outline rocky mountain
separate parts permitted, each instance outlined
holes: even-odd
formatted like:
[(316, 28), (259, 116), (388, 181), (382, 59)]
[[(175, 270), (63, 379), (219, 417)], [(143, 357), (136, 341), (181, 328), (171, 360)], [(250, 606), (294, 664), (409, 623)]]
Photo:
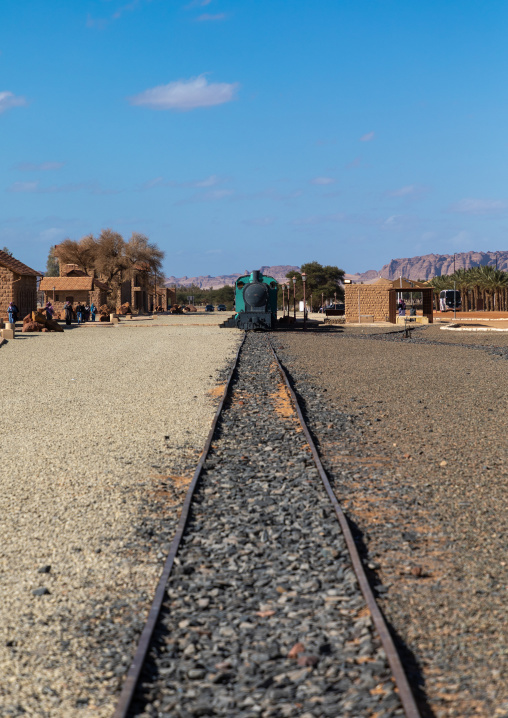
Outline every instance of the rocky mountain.
[[(382, 267), (380, 271), (370, 270), (362, 273), (350, 274), (346, 273), (345, 277), (351, 280), (371, 283), (380, 277), (391, 279), (395, 279), (401, 276), (413, 280), (426, 280), (445, 274), (452, 274), (454, 269), (468, 269), (476, 266), (491, 265), (495, 266), (497, 257), (497, 266), (504, 271), (508, 271), (508, 251), (488, 252), (476, 252), (472, 251), (453, 255), (431, 254), (417, 257), (393, 259)], [(172, 276), (166, 279), (166, 286), (197, 286), (204, 289), (217, 289), (226, 285), (233, 285), (238, 277), (247, 272), (215, 276), (176, 277)], [(286, 274), (290, 271), (300, 271), (299, 267), (292, 265), (260, 266), (262, 273), (272, 276), (280, 283), (286, 281)]]
[[(173, 276), (167, 278), (165, 282), (166, 286), (197, 286), (203, 289), (217, 289), (227, 285), (233, 285), (238, 277), (250, 270), (235, 274), (212, 276), (208, 275), (202, 276), (187, 277), (187, 276), (177, 278)], [(274, 266), (262, 266), (259, 268), (263, 274), (274, 277), (279, 282), (285, 281), (287, 273), (291, 271), (299, 271), (299, 267), (291, 265), (278, 265)]]
[(478, 266), (489, 265), (496, 266), (496, 254), (498, 268), (504, 271), (508, 271), (508, 251), (489, 252), (476, 252), (472, 251), (453, 255), (432, 254), (409, 258), (393, 259), (382, 267), (379, 272), (372, 270), (354, 275), (345, 275), (355, 281), (370, 282), (380, 277), (391, 279), (395, 279), (401, 276), (413, 280), (428, 280), (435, 276), (450, 274), (459, 269), (467, 269)]

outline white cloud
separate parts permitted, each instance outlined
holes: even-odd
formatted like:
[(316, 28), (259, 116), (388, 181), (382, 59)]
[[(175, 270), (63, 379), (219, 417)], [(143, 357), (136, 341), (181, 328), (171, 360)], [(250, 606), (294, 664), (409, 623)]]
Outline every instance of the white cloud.
[(24, 162), (20, 162), (14, 166), (14, 169), (22, 171), (49, 171), (58, 170), (62, 168), (65, 163), (61, 162), (48, 162), (38, 163)]
[(175, 206), (179, 206), (189, 204), (207, 202), (219, 201), (228, 197), (230, 197), (234, 194), (233, 190), (221, 189), (223, 190), (212, 190), (201, 193), (197, 193), (186, 199), (175, 202)]
[(408, 185), (410, 186), (405, 186), (395, 190), (387, 192), (387, 196), (398, 197), (405, 197), (409, 195), (414, 194), (416, 190), (416, 185)]
[(222, 13), (214, 14), (204, 13), (196, 18), (196, 22), (221, 21), (227, 19), (227, 13)]
[(219, 200), (232, 195), (234, 192), (231, 190), (221, 189), (223, 190), (215, 190), (208, 192), (203, 195), (203, 198), (207, 201)]
[(352, 169), (356, 168), (360, 166), (362, 161), (360, 157), (356, 157), (350, 162), (346, 164), (345, 168), (348, 169)]
[(495, 214), (507, 211), (508, 209), (508, 201), (504, 200), (482, 199), (467, 198), (450, 205), (448, 212), (478, 215)]
[(329, 177), (316, 177), (311, 180), (311, 184), (318, 185), (330, 185), (335, 183), (337, 181), (333, 178)]
[(16, 182), (6, 189), (7, 192), (16, 193), (26, 193), (49, 194), (64, 193), (86, 191), (96, 195), (103, 195), (116, 194), (121, 190), (108, 189), (102, 188), (96, 183), (91, 182), (71, 183), (64, 185), (60, 185), (40, 186), (39, 180), (29, 182)]
[(209, 187), (214, 186), (220, 183), (220, 178), (216, 175), (212, 175), (207, 178), (203, 180), (197, 181), (190, 184), (193, 186), (199, 188)]
[(24, 97), (15, 95), (11, 92), (7, 91), (2, 91), (4, 92), (0, 92), (0, 114), (14, 107), (24, 106), (28, 103)]
[(27, 192), (36, 192), (39, 184), (38, 180), (33, 182), (16, 182), (11, 185), (6, 191), (13, 192), (20, 192), (18, 193)]
[(370, 141), (374, 139), (375, 133), (372, 131), (360, 137), (360, 141), (365, 142), (366, 142)]
[(212, 0), (192, 0), (186, 7), (185, 5), (185, 9), (188, 10), (192, 9), (196, 7), (204, 7), (210, 4)]
[(40, 232), (40, 238), (49, 244), (53, 244), (57, 243), (65, 238), (67, 231), (63, 229), (59, 228), (52, 227), (47, 229)]
[(148, 181), (142, 185), (142, 189), (150, 189), (154, 187), (161, 186), (167, 186), (167, 183), (165, 182), (163, 177), (157, 177), (150, 180)]
[(148, 181), (141, 186), (141, 189), (150, 189), (156, 187), (190, 188), (206, 188), (215, 186), (223, 182), (224, 179), (217, 175), (212, 175), (202, 180), (198, 180), (183, 182), (179, 182), (172, 180), (166, 180), (161, 176)]
[(293, 220), (292, 224), (299, 227), (312, 225), (311, 226), (332, 222), (337, 222), (341, 223), (347, 220), (347, 215), (340, 213), (333, 213), (335, 214), (321, 215), (316, 215), (297, 219)]
[(126, 4), (119, 6), (115, 12), (108, 18), (94, 18), (88, 13), (86, 23), (86, 27), (100, 30), (104, 30), (109, 24), (121, 18), (124, 13), (134, 11), (142, 2), (151, 2), (151, 0), (133, 0)]
[(382, 230), (391, 231), (407, 231), (415, 227), (420, 223), (418, 218), (416, 216), (403, 214), (394, 214), (383, 220), (381, 222), (380, 226)]
[(243, 223), (250, 226), (269, 226), (275, 222), (276, 218), (268, 216), (269, 217), (263, 217), (246, 220), (243, 220)]
[(390, 197), (399, 198), (407, 200), (415, 200), (427, 194), (430, 188), (420, 185), (412, 184), (414, 185), (410, 185), (404, 186), (394, 190), (388, 191), (385, 194), (386, 197)]
[(103, 18), (93, 18), (89, 13), (87, 14), (86, 27), (92, 29), (104, 30), (107, 26), (110, 20)]
[(186, 80), (181, 80), (149, 89), (129, 99), (130, 103), (137, 106), (145, 106), (159, 110), (173, 110), (186, 111), (202, 107), (208, 107), (222, 104), (232, 101), (240, 83), (208, 83), (204, 75), (200, 76)]
[(130, 12), (134, 10), (139, 4), (141, 0), (132, 0), (132, 2), (126, 4), (118, 8), (114, 14), (112, 15), (112, 19), (115, 20), (119, 19), (125, 12)]

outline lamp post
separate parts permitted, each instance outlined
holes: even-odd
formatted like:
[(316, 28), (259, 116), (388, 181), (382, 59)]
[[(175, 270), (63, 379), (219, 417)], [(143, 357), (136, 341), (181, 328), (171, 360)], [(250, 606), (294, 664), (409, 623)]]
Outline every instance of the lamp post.
[(304, 331), (306, 328), (306, 321), (307, 317), (306, 306), (306, 280), (307, 276), (305, 272), (302, 272), (303, 291), (304, 315)]
[(282, 294), (282, 305), (283, 319), (285, 315), (285, 284), (283, 283), (281, 284)]
[(294, 276), (292, 277), (293, 287), (293, 300), (294, 316), (294, 320), (296, 323), (296, 277)]
[(322, 302), (321, 304), (323, 314), (324, 312), (324, 293), (322, 293)]

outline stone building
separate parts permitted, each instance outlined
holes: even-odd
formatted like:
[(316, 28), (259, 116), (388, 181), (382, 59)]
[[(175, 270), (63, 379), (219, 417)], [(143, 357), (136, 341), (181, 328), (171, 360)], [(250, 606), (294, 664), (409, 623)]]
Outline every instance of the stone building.
[(108, 289), (107, 285), (100, 281), (92, 277), (88, 276), (80, 270), (75, 270), (77, 275), (54, 277), (44, 277), (41, 282), (40, 289), (44, 295), (44, 304), (49, 300), (53, 305), (55, 312), (55, 316), (63, 318), (63, 306), (66, 301), (70, 301), (75, 305), (80, 302), (84, 305), (94, 303), (97, 308), (106, 303), (107, 303)]
[(165, 311), (176, 303), (176, 290), (163, 286), (157, 286), (155, 290), (155, 303), (154, 300), (154, 288), (152, 287), (150, 291), (149, 303), (152, 311), (154, 307), (161, 306), (164, 312)]
[(396, 280), (390, 280), (382, 278), (371, 284), (344, 284), (345, 300), (345, 317), (346, 323), (359, 323), (386, 322), (397, 323), (397, 299), (400, 294), (409, 295), (416, 293), (422, 297), (422, 308), (418, 311), (419, 315), (427, 319), (430, 324), (433, 320), (433, 312), (432, 301), (433, 289), (426, 284), (401, 278)]
[(123, 282), (121, 286), (121, 304), (128, 303), (134, 312), (152, 312), (156, 306), (162, 306), (165, 310), (176, 302), (176, 290), (163, 286), (158, 285), (154, 286), (152, 275), (142, 267), (136, 267), (132, 278)]
[(37, 280), (42, 274), (24, 264), (5, 252), (0, 251), (0, 318), (5, 321), (8, 320), (7, 307), (12, 300), (19, 309), (19, 319), (37, 308)]

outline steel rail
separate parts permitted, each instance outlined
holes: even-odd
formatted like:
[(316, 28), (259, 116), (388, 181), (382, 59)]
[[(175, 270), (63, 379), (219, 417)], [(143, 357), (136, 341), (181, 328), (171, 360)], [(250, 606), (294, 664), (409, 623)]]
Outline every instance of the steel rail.
[(356, 576), (388, 660), (399, 694), (400, 699), (406, 718), (421, 718), (420, 714), (410, 687), (398, 653), (382, 613), (376, 601), (366, 574), (347, 519), (335, 495), (299, 405), (296, 395), (291, 386), (287, 375), (279, 360), (273, 345), (269, 342), (270, 347), (284, 383), (287, 388), (305, 436), (310, 448), (321, 479), (330, 500), (333, 506), (346, 542)]
[(127, 718), (130, 709), (149, 648), (164, 598), (167, 584), (189, 516), (192, 499), (199, 482), (204, 463), (207, 457), (222, 409), (227, 396), (232, 379), (237, 366), (241, 350), (245, 341), (246, 334), (244, 334), (232, 367), (225, 385), (223, 394), (218, 406), (209, 432), (192, 480), (186, 495), (175, 534), (158, 583), (150, 610), (129, 670), (126, 677), (112, 718)]

